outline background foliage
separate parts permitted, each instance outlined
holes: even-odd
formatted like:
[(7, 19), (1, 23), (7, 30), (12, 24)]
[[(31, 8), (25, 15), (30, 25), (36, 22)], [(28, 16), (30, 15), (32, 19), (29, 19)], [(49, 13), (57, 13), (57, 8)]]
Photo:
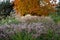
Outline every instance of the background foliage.
[[(54, 11), (53, 5), (53, 4), (50, 3), (50, 0), (15, 0), (14, 3), (14, 9), (16, 10), (16, 14), (19, 15), (23, 16), (24, 15), (28, 14), (41, 16), (42, 15), (48, 15), (49, 13)], [(57, 4), (54, 4), (54, 5), (55, 6)], [(55, 2), (55, 0), (53, 1)]]
[(13, 4), (9, 2), (11, 1), (5, 1), (7, 2), (4, 1), (0, 3), (0, 19), (3, 18), (7, 18), (5, 17), (10, 16), (10, 13), (13, 9)]

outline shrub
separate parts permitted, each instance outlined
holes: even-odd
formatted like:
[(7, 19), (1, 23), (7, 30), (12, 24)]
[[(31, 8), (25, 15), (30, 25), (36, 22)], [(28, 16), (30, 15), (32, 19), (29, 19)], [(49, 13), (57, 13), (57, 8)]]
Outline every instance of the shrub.
[(8, 16), (10, 16), (10, 13), (13, 9), (13, 4), (12, 4), (8, 1), (9, 2), (4, 2), (4, 1), (0, 3), (0, 17), (5, 18)]
[[(14, 3), (14, 8), (16, 12), (17, 15), (23, 16), (27, 14), (35, 15), (39, 16), (44, 15), (46, 16), (51, 12), (55, 11), (51, 3), (50, 4), (50, 0), (15, 0)], [(54, 2), (54, 1), (53, 0), (53, 2)]]

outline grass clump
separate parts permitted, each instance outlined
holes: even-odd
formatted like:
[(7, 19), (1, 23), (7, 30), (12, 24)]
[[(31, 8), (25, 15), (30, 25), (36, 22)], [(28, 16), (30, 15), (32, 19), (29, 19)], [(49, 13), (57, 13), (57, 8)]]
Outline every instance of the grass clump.
[(27, 32), (27, 31), (18, 32), (11, 36), (10, 37), (11, 40), (60, 40), (60, 36), (52, 31), (53, 30), (47, 30), (49, 31), (45, 34), (42, 33), (40, 36), (36, 37), (32, 36), (32, 34)]
[(60, 40), (60, 38), (59, 34), (54, 33), (53, 31), (49, 29), (47, 33), (48, 34), (44, 34), (44, 33), (40, 35), (40, 36), (35, 39), (37, 40)]
[(10, 37), (11, 40), (33, 40), (32, 35), (27, 32), (28, 31), (23, 30), (22, 32), (18, 32), (11, 36)]

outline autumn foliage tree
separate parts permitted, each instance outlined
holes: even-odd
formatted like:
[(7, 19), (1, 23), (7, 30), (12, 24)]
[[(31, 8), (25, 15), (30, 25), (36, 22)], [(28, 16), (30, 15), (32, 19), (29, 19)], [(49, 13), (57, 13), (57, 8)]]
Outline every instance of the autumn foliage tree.
[[(54, 6), (51, 2), (50, 4), (50, 0), (15, 0), (14, 3), (14, 8), (16, 12), (17, 15), (23, 16), (27, 14), (35, 15), (39, 16), (44, 15), (45, 16), (49, 14), (50, 12), (54, 12), (55, 11), (53, 6)], [(52, 0), (55, 2), (56, 2), (56, 0)]]

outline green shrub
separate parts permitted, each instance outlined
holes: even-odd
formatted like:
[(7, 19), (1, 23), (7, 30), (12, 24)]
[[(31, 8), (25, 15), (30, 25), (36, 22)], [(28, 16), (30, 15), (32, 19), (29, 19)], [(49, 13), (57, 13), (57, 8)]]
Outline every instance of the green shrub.
[(10, 13), (13, 9), (13, 4), (9, 2), (11, 1), (6, 1), (5, 3), (4, 1), (0, 3), (0, 16), (1, 18), (0, 19), (5, 18), (8, 16), (10, 16)]
[(12, 23), (17, 24), (20, 22), (18, 20), (9, 16), (10, 17), (6, 17), (6, 19), (4, 19), (0, 20), (0, 25), (8, 24), (12, 24), (10, 23), (14, 24)]
[(59, 16), (60, 13), (56, 12), (54, 13), (50, 13), (49, 15), (56, 23), (60, 21), (60, 14)]

